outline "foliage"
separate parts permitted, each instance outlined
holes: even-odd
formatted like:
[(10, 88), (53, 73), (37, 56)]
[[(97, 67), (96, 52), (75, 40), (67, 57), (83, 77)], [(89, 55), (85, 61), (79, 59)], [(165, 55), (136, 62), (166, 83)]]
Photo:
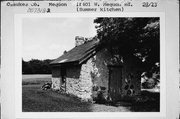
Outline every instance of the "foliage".
[[(125, 18), (97, 18), (93, 21), (98, 25), (96, 26), (97, 30), (97, 36), (100, 40), (101, 46), (105, 46), (112, 54), (118, 54), (124, 57), (129, 57), (129, 56), (133, 57), (138, 58), (143, 65), (144, 69), (144, 71), (149, 72), (150, 72), (152, 76), (152, 72), (155, 72), (154, 69), (156, 63), (159, 63), (160, 57), (160, 39), (159, 22), (159, 18), (132, 18), (129, 17)], [(156, 67), (156, 71), (159, 71), (158, 67), (157, 69)]]
[(148, 80), (142, 83), (142, 88), (145, 89), (150, 89), (155, 88), (155, 87), (157, 84), (157, 80), (153, 79), (154, 78), (149, 78)]
[(45, 60), (32, 59), (32, 60), (25, 62), (27, 61), (22, 60), (22, 74), (50, 74), (51, 72), (51, 70), (50, 65), (49, 65), (52, 60), (47, 59)]

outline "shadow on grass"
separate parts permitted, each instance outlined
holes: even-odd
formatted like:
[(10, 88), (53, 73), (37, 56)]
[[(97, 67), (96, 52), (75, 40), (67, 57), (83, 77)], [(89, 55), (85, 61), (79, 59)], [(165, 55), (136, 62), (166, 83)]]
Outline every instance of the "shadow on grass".
[[(104, 102), (104, 105), (107, 105), (117, 107), (125, 107), (129, 109), (129, 111), (134, 112), (159, 112), (160, 110), (160, 93), (158, 92), (151, 92), (147, 91), (143, 91), (142, 90), (141, 95), (138, 96), (133, 98), (134, 99), (130, 98), (126, 98), (122, 100), (115, 102)], [(100, 102), (98, 102), (96, 103), (102, 104), (101, 100)]]
[(140, 96), (135, 97), (133, 100), (129, 101), (125, 101), (121, 102), (121, 105), (124, 106), (130, 107), (130, 109), (129, 107), (130, 111), (135, 112), (159, 112), (160, 110), (160, 93), (158, 92), (152, 92), (146, 91), (142, 91)]
[(137, 100), (135, 101), (130, 109), (131, 111), (138, 112), (159, 112), (160, 110), (160, 93), (154, 92), (143, 91), (142, 93), (141, 91), (141, 97), (137, 98)]

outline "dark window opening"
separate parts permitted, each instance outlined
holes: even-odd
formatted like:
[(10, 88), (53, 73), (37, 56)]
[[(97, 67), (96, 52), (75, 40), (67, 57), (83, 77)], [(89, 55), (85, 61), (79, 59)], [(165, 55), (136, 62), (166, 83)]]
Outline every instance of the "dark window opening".
[(66, 77), (66, 69), (67, 68), (63, 67), (61, 69), (62, 83), (65, 83)]

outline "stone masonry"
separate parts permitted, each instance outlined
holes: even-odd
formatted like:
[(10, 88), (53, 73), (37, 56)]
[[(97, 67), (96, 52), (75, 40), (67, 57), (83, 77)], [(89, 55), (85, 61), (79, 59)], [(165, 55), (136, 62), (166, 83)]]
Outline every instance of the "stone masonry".
[[(63, 67), (66, 71), (65, 82), (65, 89), (66, 93), (75, 95), (76, 96), (84, 100), (92, 100), (95, 93), (96, 95), (98, 91), (102, 91), (104, 97), (108, 97), (109, 95), (109, 75), (110, 75), (108, 66), (121, 66), (122, 68), (122, 77), (118, 78), (122, 80), (121, 91), (121, 96), (124, 97), (131, 97), (139, 94), (140, 90), (140, 83), (141, 85), (138, 69), (134, 63), (129, 57), (125, 58), (120, 57), (122, 56), (116, 55), (112, 56), (110, 52), (106, 49), (105, 48), (98, 51), (94, 51), (95, 55), (90, 58), (82, 64), (68, 64), (63, 65)], [(64, 85), (62, 80), (61, 71), (65, 70), (61, 70), (62, 66), (57, 66), (52, 68), (52, 88), (56, 90), (60, 90), (61, 86)], [(75, 39), (75, 43), (76, 47), (77, 47), (92, 39), (88, 39), (83, 37), (78, 37), (78, 35)]]
[[(96, 55), (92, 57), (80, 66), (72, 66), (66, 67), (66, 93), (72, 94), (84, 100), (92, 100), (92, 95), (97, 92), (93, 90), (94, 86), (103, 88), (103, 93), (104, 97), (108, 97), (108, 92), (109, 86), (108, 88), (109, 78), (109, 72), (108, 65), (117, 65), (122, 65), (123, 69), (122, 84), (121, 89), (122, 89), (121, 93), (122, 97), (126, 97), (128, 96), (130, 97), (139, 94), (140, 90), (140, 81), (138, 73), (137, 74), (136, 69), (132, 68), (128, 62), (129, 61), (125, 62), (118, 60), (121, 62), (118, 64), (116, 60), (115, 62), (114, 60), (106, 49), (104, 49), (96, 53)], [(52, 88), (56, 90), (59, 90), (62, 84), (62, 81), (60, 73), (60, 69), (59, 67), (58, 72), (56, 68), (55, 70), (56, 70), (53, 75), (52, 82)]]
[(61, 78), (53, 78), (52, 76), (52, 89), (56, 90), (60, 90), (61, 85), (62, 83), (61, 82)]
[[(69, 78), (68, 73), (72, 72), (72, 68), (71, 70), (67, 70), (66, 86), (66, 92), (77, 96), (77, 97), (81, 98), (85, 100), (87, 100), (91, 99), (92, 89), (92, 84), (93, 86), (92, 82), (91, 73), (89, 73), (93, 70), (92, 63), (92, 59), (89, 59), (86, 63), (82, 64), (81, 69), (80, 67), (79, 78), (78, 77), (74, 78)], [(76, 70), (78, 69), (73, 69)]]

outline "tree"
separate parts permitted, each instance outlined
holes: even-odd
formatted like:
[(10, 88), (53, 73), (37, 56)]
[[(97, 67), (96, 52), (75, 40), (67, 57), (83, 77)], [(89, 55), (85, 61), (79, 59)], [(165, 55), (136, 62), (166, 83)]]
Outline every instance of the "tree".
[(32, 74), (33, 73), (33, 69), (31, 65), (27, 62), (22, 59), (22, 74)]
[(52, 60), (48, 59), (44, 60), (32, 59), (31, 60), (26, 62), (27, 61), (22, 60), (22, 73), (25, 74), (51, 74), (51, 70), (50, 63)]
[(117, 53), (118, 54), (125, 57), (128, 56), (133, 56), (137, 58), (141, 61), (144, 66), (144, 71), (145, 71), (151, 74), (154, 72), (154, 69), (158, 69), (155, 71), (159, 71), (159, 69), (156, 64), (160, 62), (160, 42), (159, 19), (158, 17), (154, 18), (134, 18), (128, 17), (126, 18), (97, 18), (93, 21), (98, 25), (96, 26), (97, 32), (97, 36), (100, 40), (100, 46), (104, 46), (113, 54)]

